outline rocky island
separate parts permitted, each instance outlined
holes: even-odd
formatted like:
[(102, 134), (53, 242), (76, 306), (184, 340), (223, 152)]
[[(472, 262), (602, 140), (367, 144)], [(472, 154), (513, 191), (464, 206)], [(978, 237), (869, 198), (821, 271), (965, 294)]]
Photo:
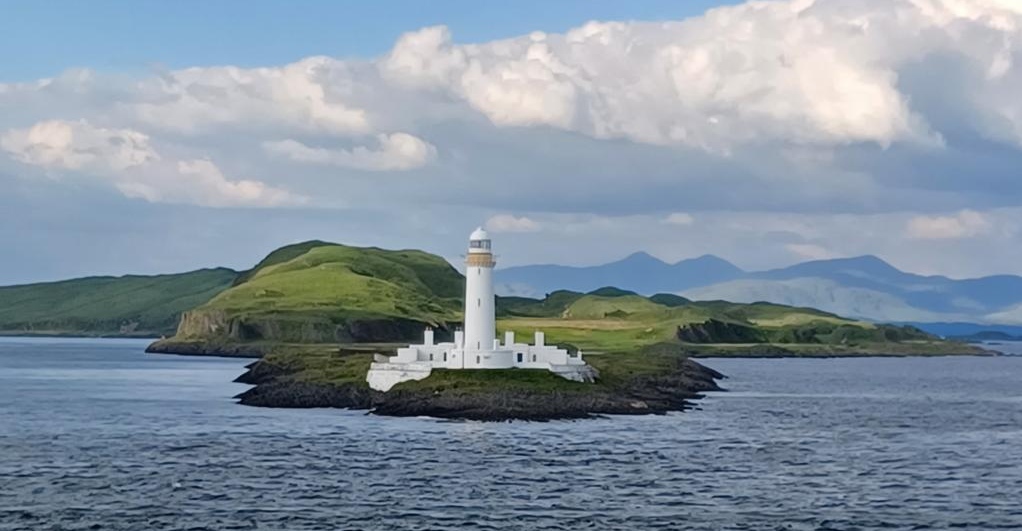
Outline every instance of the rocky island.
[(724, 376), (684, 357), (659, 354), (628, 356), (594, 356), (589, 359), (599, 370), (601, 377), (596, 384), (572, 382), (547, 372), (517, 369), (497, 370), (439, 370), (423, 381), (402, 382), (386, 393), (371, 390), (364, 379), (373, 356), (364, 349), (312, 348), (282, 348), (251, 364), (236, 381), (255, 385), (237, 397), (243, 405), (294, 408), (331, 407), (364, 410), (374, 414), (390, 416), (428, 416), (440, 418), (490, 421), (575, 419), (612, 414), (659, 414), (687, 409), (703, 392), (720, 390), (716, 381)]

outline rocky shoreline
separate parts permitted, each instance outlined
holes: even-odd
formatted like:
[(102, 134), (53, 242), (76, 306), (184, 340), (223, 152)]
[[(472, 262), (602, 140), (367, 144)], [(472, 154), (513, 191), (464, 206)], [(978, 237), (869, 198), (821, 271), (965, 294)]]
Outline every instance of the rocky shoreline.
[(428, 387), (396, 388), (385, 394), (371, 390), (363, 382), (323, 383), (294, 378), (292, 370), (260, 360), (249, 365), (247, 371), (235, 380), (255, 386), (236, 397), (242, 405), (282, 408), (312, 408), (325, 407), (363, 410), (376, 415), (402, 417), (425, 416), (448, 419), (487, 421), (580, 419), (611, 415), (638, 415), (659, 414), (690, 409), (693, 400), (701, 399), (704, 392), (722, 390), (716, 383), (724, 375), (686, 358), (679, 358), (671, 369), (660, 374), (643, 374), (613, 385), (595, 384), (571, 384), (562, 389), (538, 389), (507, 386), (488, 388)]
[(239, 358), (263, 358), (273, 347), (247, 343), (216, 343), (201, 341), (182, 341), (167, 339), (162, 339), (151, 343), (144, 352), (152, 354), (167, 354), (191, 356), (205, 356)]

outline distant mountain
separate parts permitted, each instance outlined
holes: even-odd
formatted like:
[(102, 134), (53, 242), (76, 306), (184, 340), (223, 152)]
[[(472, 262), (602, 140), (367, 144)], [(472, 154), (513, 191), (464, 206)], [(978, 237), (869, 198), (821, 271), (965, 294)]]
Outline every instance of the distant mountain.
[(995, 331), (985, 331), (965, 336), (955, 336), (950, 339), (972, 342), (1001, 341), (1010, 341), (1015, 342), (1022, 341), (1022, 336), (1014, 336), (1003, 332)]
[(677, 292), (694, 287), (740, 278), (745, 274), (742, 270), (723, 259), (710, 255), (669, 264), (646, 253), (638, 252), (618, 261), (598, 266), (581, 267), (554, 265), (535, 265), (508, 268), (496, 271), (497, 291), (502, 294), (535, 297), (541, 297), (548, 293), (559, 290), (587, 292), (607, 286), (614, 286), (648, 295), (660, 292)]
[(955, 280), (940, 276), (923, 276), (902, 272), (873, 255), (853, 258), (815, 261), (775, 270), (751, 274), (752, 279), (784, 280), (811, 277), (832, 280), (846, 287), (860, 288), (892, 294), (902, 299), (909, 305), (932, 312), (951, 313), (985, 314), (1008, 310), (1010, 306), (1022, 303), (1022, 277), (1004, 275), (964, 280)]
[(584, 292), (610, 285), (648, 295), (655, 293), (674, 293), (696, 300), (725, 300), (748, 303), (759, 301), (816, 308), (846, 316), (877, 321), (929, 323), (934, 322), (968, 322), (1012, 325), (1022, 323), (1022, 277), (1006, 275), (960, 280), (939, 276), (926, 276), (903, 272), (874, 256), (812, 261), (770, 271), (746, 272), (720, 258), (709, 256), (668, 264), (644, 253), (636, 253), (622, 260), (600, 266), (574, 267), (545, 265), (508, 268), (497, 271), (498, 293), (535, 296), (561, 288)]
[(929, 333), (943, 337), (959, 337), (972, 336), (990, 333), (1000, 334), (1018, 337), (1022, 337), (1022, 326), (981, 324), (971, 323), (947, 322), (937, 322), (935, 323), (906, 323), (917, 327)]
[(684, 291), (684, 295), (694, 300), (722, 300), (745, 303), (764, 301), (792, 306), (811, 307), (841, 315), (855, 318), (889, 322), (929, 322), (948, 318), (943, 314), (911, 306), (897, 296), (877, 290), (842, 285), (837, 281), (814, 277), (806, 277), (783, 280), (742, 279)]
[(231, 286), (239, 273), (230, 269), (218, 268), (171, 275), (106, 277), (92, 277), (56, 282), (0, 287), (0, 334), (37, 335), (131, 336), (148, 337), (173, 334), (182, 313), (203, 304)]

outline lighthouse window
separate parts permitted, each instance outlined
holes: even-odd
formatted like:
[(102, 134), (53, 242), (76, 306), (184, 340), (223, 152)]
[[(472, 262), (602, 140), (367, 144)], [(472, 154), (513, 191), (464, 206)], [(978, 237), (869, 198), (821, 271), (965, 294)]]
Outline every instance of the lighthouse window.
[(535, 362), (537, 361), (537, 356), (538, 355), (534, 354), (532, 356), (532, 361)]
[(519, 353), (521, 352), (517, 353), (517, 362), (521, 363), (522, 361), (523, 363), (523, 353)]
[(431, 353), (429, 355), (429, 361), (433, 361), (434, 359), (434, 355), (435, 354)]
[(476, 363), (479, 364), (480, 362), (480, 356), (477, 356), (476, 359)]
[(448, 357), (448, 353), (446, 352), (447, 351), (443, 352), (443, 361), (446, 362)]
[(477, 249), (491, 249), (491, 244), (490, 240), (470, 240), (470, 248)]
[(481, 298), (478, 298), (477, 301), (477, 307), (481, 307)]

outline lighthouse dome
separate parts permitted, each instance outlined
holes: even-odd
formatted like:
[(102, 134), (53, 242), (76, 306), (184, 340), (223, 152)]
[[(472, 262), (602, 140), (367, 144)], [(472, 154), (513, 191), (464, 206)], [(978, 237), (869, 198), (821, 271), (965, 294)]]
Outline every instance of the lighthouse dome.
[(470, 235), (469, 248), (469, 253), (485, 253), (488, 257), (489, 255), (491, 247), (491, 242), (487, 233), (483, 228), (479, 227)]
[(470, 236), (470, 240), (474, 241), (487, 240), (489, 239), (488, 233), (481, 227), (479, 227), (473, 231)]

